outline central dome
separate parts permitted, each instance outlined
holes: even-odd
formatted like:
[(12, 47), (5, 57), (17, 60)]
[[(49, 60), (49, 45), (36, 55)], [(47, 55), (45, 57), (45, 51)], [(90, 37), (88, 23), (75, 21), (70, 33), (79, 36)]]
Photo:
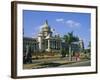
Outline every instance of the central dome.
[(50, 31), (51, 31), (51, 29), (48, 24), (48, 21), (46, 20), (42, 28), (42, 31), (47, 31), (45, 32)]

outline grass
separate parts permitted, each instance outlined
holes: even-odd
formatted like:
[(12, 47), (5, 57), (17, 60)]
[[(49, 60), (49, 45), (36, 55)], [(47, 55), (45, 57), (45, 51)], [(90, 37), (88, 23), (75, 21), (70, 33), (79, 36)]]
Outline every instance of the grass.
[(54, 58), (61, 57), (61, 54), (60, 53), (48, 52), (41, 53), (43, 52), (39, 53), (33, 53), (32, 58), (33, 60), (38, 59), (43, 59), (50, 58)]
[[(53, 67), (57, 67), (61, 65), (70, 64), (77, 62), (75, 61), (69, 61), (65, 59), (67, 58), (61, 58), (61, 54), (55, 53), (54, 54), (52, 53), (39, 53), (41, 54), (36, 55), (38, 54), (35, 54), (32, 56), (33, 62), (32, 64), (23, 64), (23, 69), (36, 69), (40, 68)], [(89, 60), (85, 55), (81, 55), (80, 57), (81, 61), (85, 60)], [(52, 54), (53, 54), (54, 55), (49, 55)], [(54, 61), (54, 62), (53, 63), (53, 61)]]
[(50, 62), (44, 61), (44, 62), (32, 64), (24, 64), (23, 68), (26, 69), (36, 69), (40, 68), (53, 67), (57, 67), (62, 65), (75, 63), (75, 61), (64, 61), (54, 62)]

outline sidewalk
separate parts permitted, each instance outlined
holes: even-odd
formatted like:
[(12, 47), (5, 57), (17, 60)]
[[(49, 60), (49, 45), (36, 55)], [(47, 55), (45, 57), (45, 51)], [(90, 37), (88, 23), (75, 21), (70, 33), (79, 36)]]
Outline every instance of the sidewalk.
[[(32, 62), (34, 63), (30, 64), (24, 64), (23, 68), (26, 69), (36, 69), (40, 68), (53, 67), (57, 67), (62, 65), (73, 64), (71, 63), (81, 62), (81, 59), (80, 61), (76, 61), (73, 57), (72, 61), (70, 61), (69, 62), (68, 57), (64, 57), (66, 58), (58, 58), (44, 59), (39, 60), (41, 59), (38, 60), (34, 60)], [(82, 59), (82, 61), (83, 61), (83, 60)]]

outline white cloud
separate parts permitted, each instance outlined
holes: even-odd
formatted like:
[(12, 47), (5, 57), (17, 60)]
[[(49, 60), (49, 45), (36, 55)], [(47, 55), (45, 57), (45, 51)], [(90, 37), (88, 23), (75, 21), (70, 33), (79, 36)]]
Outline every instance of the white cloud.
[(39, 32), (42, 28), (44, 26), (37, 26), (39, 27), (35, 27), (34, 30), (35, 32)]
[(43, 26), (36, 26), (38, 27), (33, 27), (33, 32), (32, 35), (31, 33), (32, 37), (37, 37), (38, 34), (41, 30)]
[(82, 25), (80, 23), (73, 20), (67, 20), (66, 23), (67, 26), (70, 27), (78, 27)]
[(38, 30), (42, 29), (44, 26), (42, 25), (38, 27)]
[(58, 22), (63, 22), (65, 20), (62, 18), (60, 18), (55, 20)]
[(66, 25), (68, 27), (80, 27), (81, 25), (82, 24), (78, 22), (73, 20), (64, 20), (63, 18), (59, 18), (55, 20), (60, 23), (61, 21), (61, 23)]

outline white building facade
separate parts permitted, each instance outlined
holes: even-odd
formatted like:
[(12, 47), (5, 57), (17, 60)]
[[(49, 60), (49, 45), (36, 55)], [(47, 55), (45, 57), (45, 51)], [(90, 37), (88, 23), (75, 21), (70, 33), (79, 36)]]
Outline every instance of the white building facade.
[[(23, 40), (23, 51), (25, 52), (29, 46), (34, 54), (35, 51), (35, 53), (38, 52), (59, 52), (60, 53), (62, 48), (68, 47), (66, 43), (62, 41), (62, 40), (59, 34), (55, 35), (53, 35), (53, 31), (52, 31), (50, 26), (48, 24), (47, 19), (44, 24), (43, 24), (41, 29), (40, 32), (39, 32), (37, 37), (35, 38), (30, 38), (24, 37)], [(74, 42), (72, 45), (72, 49), (76, 51), (77, 50), (81, 50), (79, 49), (83, 50), (84, 46), (84, 44), (82, 40), (81, 40), (77, 42)]]
[(38, 52), (36, 51), (41, 52), (45, 51), (48, 52), (60, 52), (61, 50), (61, 41), (62, 43), (60, 36), (58, 35), (53, 35), (55, 36), (52, 35), (53, 31), (52, 33), (51, 28), (48, 24), (47, 19), (44, 24), (43, 24), (41, 29), (39, 33), (38, 34), (37, 38), (30, 38), (24, 37), (23, 40), (23, 49), (26, 50), (26, 46), (31, 46), (33, 52)]

